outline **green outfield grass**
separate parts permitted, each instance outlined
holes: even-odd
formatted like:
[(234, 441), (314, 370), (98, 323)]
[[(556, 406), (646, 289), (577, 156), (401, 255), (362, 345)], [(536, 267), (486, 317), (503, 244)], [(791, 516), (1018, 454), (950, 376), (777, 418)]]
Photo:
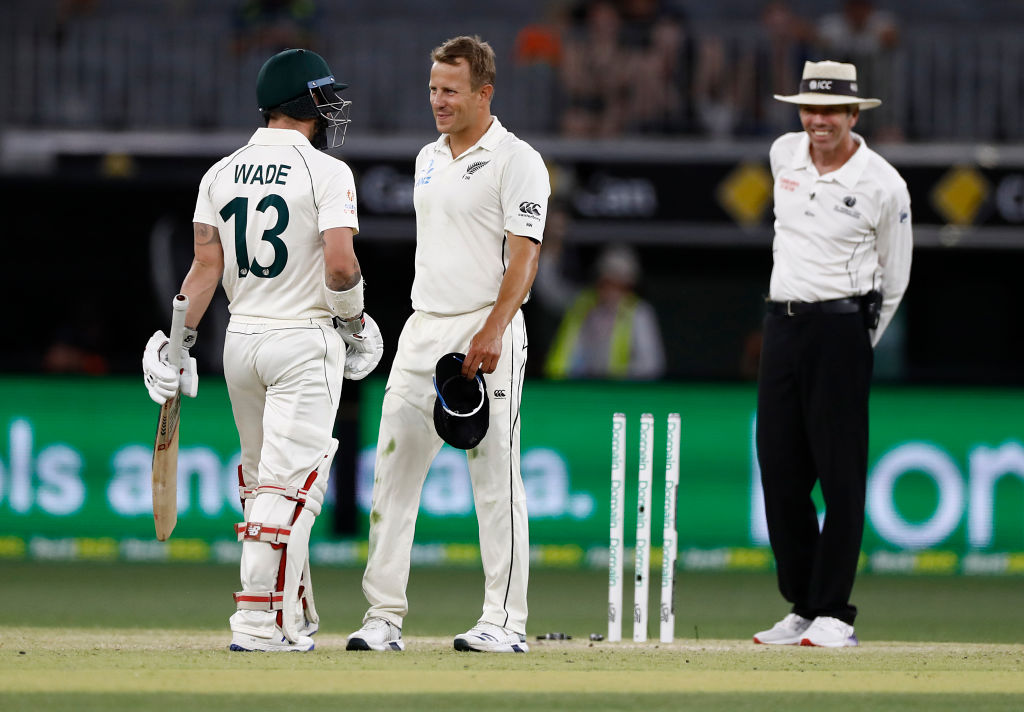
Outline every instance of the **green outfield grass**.
[[(4, 562), (0, 566), (0, 626), (159, 628), (194, 628), (224, 631), (234, 607), (231, 594), (239, 587), (237, 566)], [(855, 627), (862, 641), (902, 641), (1024, 643), (1024, 579), (1017, 577), (942, 577), (861, 575), (852, 598), (861, 611)], [(788, 608), (777, 592), (773, 575), (760, 573), (680, 573), (677, 579), (676, 636), (684, 640), (745, 638), (784, 615)], [(606, 572), (538, 569), (531, 572), (529, 633), (562, 631), (577, 637), (606, 632)], [(476, 569), (413, 568), (409, 586), (410, 614), (406, 621), (406, 635), (445, 636), (461, 632), (474, 624), (482, 602), (482, 574)], [(318, 568), (313, 571), (316, 597), (325, 633), (346, 634), (360, 623), (366, 604), (361, 592), (361, 569)], [(650, 602), (655, 613), (660, 589), (655, 585)], [(632, 592), (628, 585), (623, 597), (628, 608)], [(627, 621), (625, 635), (631, 637), (631, 624)], [(652, 619), (650, 633), (658, 635)]]
[[(0, 575), (0, 711), (55, 710), (334, 710), (368, 708), (472, 710), (821, 710), (1024, 710), (1024, 579), (861, 576), (853, 597), (862, 613), (856, 624), (862, 647), (835, 651), (754, 646), (749, 635), (787, 612), (769, 574), (680, 573), (677, 590), (677, 640), (671, 644), (589, 642), (588, 633), (605, 631), (606, 576), (600, 572), (536, 570), (531, 578), (530, 654), (505, 656), (455, 653), (450, 636), (471, 626), (480, 610), (482, 578), (478, 570), (413, 569), (410, 585), (411, 613), (404, 627), (409, 649), (400, 655), (344, 652), (344, 636), (358, 625), (364, 609), (359, 570), (322, 568), (313, 572), (322, 622), (316, 651), (307, 655), (230, 654), (226, 649), (238, 568), (208, 565), (51, 564), (4, 561)], [(570, 641), (536, 641), (536, 634), (558, 631), (573, 635)]]

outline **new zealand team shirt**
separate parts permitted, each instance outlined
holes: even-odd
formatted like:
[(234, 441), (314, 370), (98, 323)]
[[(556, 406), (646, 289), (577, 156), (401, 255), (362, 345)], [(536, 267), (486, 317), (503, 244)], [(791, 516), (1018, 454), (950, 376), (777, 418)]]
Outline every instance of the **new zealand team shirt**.
[(774, 178), (775, 232), (769, 298), (773, 301), (815, 302), (863, 295), (874, 289), (883, 292), (881, 318), (871, 340), (876, 345), (898, 306), (909, 283), (912, 248), (910, 200), (906, 184), (895, 169), (854, 133), (859, 148), (840, 169), (820, 176), (810, 157), (809, 138), (803, 131), (782, 135), (770, 148), (770, 162)]
[(476, 144), (453, 161), (446, 135), (421, 149), (415, 161), (414, 201), (417, 221), (417, 238), (412, 303), (413, 309), (446, 316), (468, 313), (494, 304), (509, 260), (508, 233), (542, 242), (550, 187), (548, 172), (538, 152), (504, 128), (495, 116), (492, 125)]
[(344, 163), (314, 148), (301, 133), (288, 129), (259, 128), (244, 147), (215, 164), (202, 179), (193, 220), (217, 227), (224, 254), (223, 284), (232, 315), (259, 318), (292, 319), (331, 317), (324, 293), (325, 271), (321, 233), (329, 228), (348, 227), (358, 232), (355, 184), (350, 168)]

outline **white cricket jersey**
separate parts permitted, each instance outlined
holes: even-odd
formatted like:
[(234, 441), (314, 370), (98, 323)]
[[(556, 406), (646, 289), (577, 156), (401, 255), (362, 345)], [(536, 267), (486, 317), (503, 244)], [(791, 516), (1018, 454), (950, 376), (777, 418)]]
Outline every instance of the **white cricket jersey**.
[(550, 187), (549, 174), (539, 153), (503, 127), (496, 117), (492, 117), (492, 125), (476, 144), (453, 161), (446, 135), (423, 147), (416, 158), (414, 200), (417, 222), (417, 240), (412, 300), (413, 309), (441, 315), (453, 315), (471, 312), (495, 303), (510, 254), (506, 233), (542, 241)]
[(814, 302), (862, 295), (874, 289), (882, 291), (884, 299), (879, 323), (872, 340), (876, 343), (895, 312), (909, 282), (912, 248), (910, 198), (906, 185), (894, 167), (867, 146), (862, 136), (852, 134), (860, 146), (842, 168), (820, 176), (810, 157), (809, 138), (804, 132), (793, 132), (779, 137), (770, 148), (770, 162), (774, 180), (775, 215), (770, 300)]
[(224, 254), (223, 284), (232, 316), (283, 319), (328, 318), (332, 315), (325, 298), (325, 271), (321, 233), (329, 228), (348, 227), (358, 232), (355, 184), (348, 165), (314, 148), (304, 136), (296, 130), (261, 128), (255, 132), (248, 144), (215, 164), (202, 179), (193, 220), (217, 227)]

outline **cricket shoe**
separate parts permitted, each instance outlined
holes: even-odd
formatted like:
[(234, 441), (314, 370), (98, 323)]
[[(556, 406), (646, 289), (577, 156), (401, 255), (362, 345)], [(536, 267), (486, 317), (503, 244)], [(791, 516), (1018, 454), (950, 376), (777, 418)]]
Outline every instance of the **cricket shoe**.
[(771, 628), (754, 634), (753, 642), (759, 644), (782, 645), (796, 645), (800, 644), (805, 633), (812, 624), (812, 620), (805, 618), (794, 613), (790, 613)]
[(454, 638), (454, 648), (458, 651), (493, 652), (506, 653), (525, 653), (529, 651), (525, 636), (489, 622), (480, 621), (475, 626), (465, 633), (458, 635)]
[(803, 646), (826, 647), (834, 648), (858, 646), (859, 642), (854, 632), (854, 627), (837, 618), (824, 616), (818, 616), (803, 634), (799, 643)]
[(365, 621), (361, 628), (350, 635), (347, 640), (346, 650), (353, 651), (363, 651), (367, 650), (382, 651), (403, 651), (405, 647), (400, 628), (384, 618), (372, 617)]
[(299, 627), (297, 632), (302, 636), (311, 637), (317, 633), (319, 629), (319, 625), (307, 619), (303, 619), (303, 623)]
[(291, 643), (279, 631), (273, 638), (262, 638), (239, 632), (233, 632), (232, 641), (228, 650), (239, 652), (306, 652), (314, 650), (314, 642), (309, 636), (299, 636), (295, 643)]

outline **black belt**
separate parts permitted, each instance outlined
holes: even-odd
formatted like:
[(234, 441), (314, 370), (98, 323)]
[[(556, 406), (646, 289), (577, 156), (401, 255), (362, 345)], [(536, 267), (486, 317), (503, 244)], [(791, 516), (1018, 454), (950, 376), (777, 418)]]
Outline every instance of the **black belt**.
[(789, 301), (781, 302), (771, 301), (767, 302), (769, 314), (792, 316), (812, 313), (847, 314), (860, 312), (862, 307), (862, 297), (851, 297), (818, 302), (805, 302)]

